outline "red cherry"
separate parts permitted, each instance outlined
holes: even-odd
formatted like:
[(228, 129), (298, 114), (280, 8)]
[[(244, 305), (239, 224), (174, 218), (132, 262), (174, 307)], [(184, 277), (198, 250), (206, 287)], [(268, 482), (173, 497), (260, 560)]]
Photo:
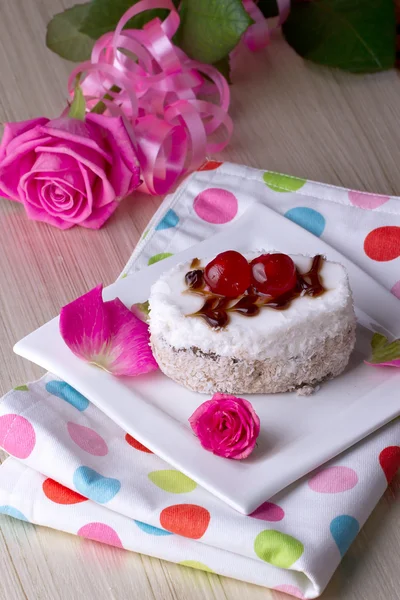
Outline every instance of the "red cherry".
[(204, 274), (204, 278), (207, 284), (214, 293), (225, 296), (230, 298), (234, 298), (244, 293), (249, 286), (251, 281), (251, 275), (250, 266), (247, 260), (239, 253), (235, 251), (226, 251), (219, 254), (205, 267)]
[(278, 253), (274, 254), (265, 254), (260, 256), (253, 260), (250, 264), (252, 276), (252, 284), (256, 287), (259, 292), (276, 297), (290, 291), (296, 286), (297, 278), (296, 267), (293, 261), (288, 255)]

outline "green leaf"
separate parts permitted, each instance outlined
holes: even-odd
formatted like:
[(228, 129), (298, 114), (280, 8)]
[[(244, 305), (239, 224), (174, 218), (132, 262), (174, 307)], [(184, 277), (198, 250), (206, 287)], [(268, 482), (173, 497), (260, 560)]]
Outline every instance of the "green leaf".
[(278, 7), (277, 2), (276, 0), (260, 0), (257, 5), (258, 7), (266, 18), (268, 18), (275, 17), (279, 15), (279, 11)]
[(372, 353), (372, 358), (369, 362), (372, 364), (376, 364), (388, 362), (400, 359), (400, 339), (398, 339), (390, 343), (389, 343), (387, 338), (383, 335), (375, 333), (371, 341)]
[(232, 83), (230, 75), (231, 71), (229, 55), (227, 55), (227, 56), (218, 61), (213, 65), (227, 80), (230, 85)]
[(225, 58), (239, 42), (242, 35), (253, 21), (243, 7), (241, 0), (183, 0), (180, 11), (181, 17), (181, 25), (177, 40), (182, 49), (192, 58), (208, 64), (213, 64)]
[(60, 56), (71, 61), (80, 62), (89, 59), (95, 41), (78, 30), (81, 25), (88, 12), (89, 7), (89, 3), (76, 5), (62, 13), (56, 14), (47, 26), (46, 43), (48, 48)]
[(311, 2), (294, 2), (288, 19), (283, 26), (283, 31), (287, 41), (302, 57), (323, 65), (340, 68), (354, 73), (373, 72), (381, 71), (393, 67), (395, 60), (395, 35), (396, 31), (394, 4), (393, 0), (315, 0)]
[[(139, 0), (92, 0), (89, 5), (88, 10), (79, 28), (80, 32), (89, 36), (97, 40), (103, 34), (114, 30), (123, 14), (132, 6), (136, 4)], [(137, 29), (142, 28), (144, 24), (158, 16), (162, 21), (170, 12), (165, 9), (152, 9), (141, 13), (129, 20), (125, 27)]]
[(79, 84), (79, 78), (77, 78), (74, 93), (74, 97), (69, 109), (68, 116), (75, 119), (84, 120), (85, 116), (86, 109), (86, 105), (83, 93), (81, 88)]

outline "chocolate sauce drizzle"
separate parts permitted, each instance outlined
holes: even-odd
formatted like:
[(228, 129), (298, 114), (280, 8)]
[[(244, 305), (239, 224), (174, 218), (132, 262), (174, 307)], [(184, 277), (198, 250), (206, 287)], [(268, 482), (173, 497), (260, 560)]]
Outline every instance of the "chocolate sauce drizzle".
[(225, 327), (229, 322), (229, 313), (234, 312), (250, 317), (256, 316), (262, 308), (270, 308), (276, 310), (284, 310), (288, 308), (294, 299), (305, 295), (313, 297), (318, 297), (326, 291), (320, 279), (320, 270), (323, 260), (322, 255), (316, 255), (313, 259), (310, 270), (302, 274), (297, 269), (297, 283), (293, 289), (277, 297), (273, 297), (258, 292), (254, 286), (250, 286), (243, 296), (234, 299), (215, 294), (205, 289), (205, 283), (203, 273), (203, 269), (199, 268), (200, 264), (199, 259), (192, 259), (191, 270), (185, 276), (185, 282), (188, 287), (187, 291), (205, 297), (204, 303), (200, 310), (188, 316), (197, 316), (203, 318), (209, 326), (216, 329)]

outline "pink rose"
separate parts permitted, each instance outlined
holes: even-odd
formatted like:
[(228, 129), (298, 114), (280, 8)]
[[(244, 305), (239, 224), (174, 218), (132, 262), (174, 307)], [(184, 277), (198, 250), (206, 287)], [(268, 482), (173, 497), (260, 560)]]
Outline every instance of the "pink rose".
[(28, 217), (65, 229), (78, 225), (93, 229), (100, 228), (117, 207), (119, 200), (130, 193), (140, 184), (139, 165), (132, 142), (121, 117), (107, 117), (97, 114), (88, 114), (84, 121), (66, 117), (55, 119), (39, 118), (28, 121), (6, 124), (0, 148), (0, 195), (24, 204)]
[(189, 423), (203, 447), (217, 455), (234, 459), (243, 459), (249, 456), (254, 449), (260, 430), (260, 421), (251, 404), (247, 400), (226, 394), (216, 393), (211, 400), (207, 401), (200, 405), (189, 419)]

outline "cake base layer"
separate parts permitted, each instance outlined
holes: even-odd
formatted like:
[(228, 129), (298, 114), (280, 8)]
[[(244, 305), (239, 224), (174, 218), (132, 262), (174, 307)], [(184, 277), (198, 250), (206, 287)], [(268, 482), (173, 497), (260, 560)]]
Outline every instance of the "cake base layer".
[(346, 367), (355, 344), (355, 324), (334, 336), (309, 346), (306, 353), (283, 361), (282, 359), (248, 360), (222, 356), (212, 353), (205, 353), (196, 348), (174, 348), (161, 337), (151, 336), (151, 344), (154, 355), (163, 373), (178, 383), (194, 391), (202, 393), (212, 393), (216, 392), (236, 394), (277, 393), (315, 387), (321, 382), (338, 376)]

